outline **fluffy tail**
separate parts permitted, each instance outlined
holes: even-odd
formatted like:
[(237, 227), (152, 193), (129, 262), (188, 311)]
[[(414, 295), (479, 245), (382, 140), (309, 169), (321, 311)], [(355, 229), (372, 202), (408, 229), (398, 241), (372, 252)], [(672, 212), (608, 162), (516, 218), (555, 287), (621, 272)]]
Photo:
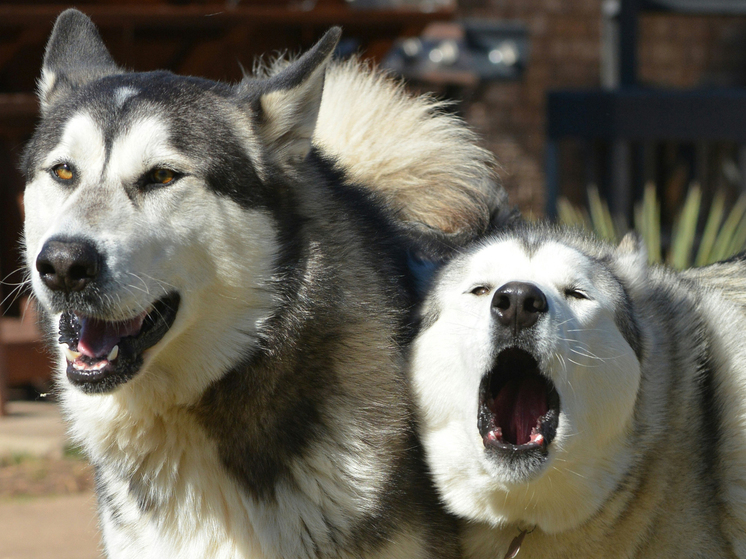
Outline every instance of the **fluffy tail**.
[(407, 227), (426, 236), (435, 234), (457, 246), (484, 233), (491, 227), (505, 225), (516, 216), (508, 206), (506, 193), (500, 185), (496, 173), (497, 164), (492, 154), (479, 146), (477, 137), (461, 119), (444, 111), (445, 104), (429, 96), (415, 96), (406, 91), (400, 83), (384, 73), (354, 58), (347, 61), (333, 63), (327, 70), (323, 96), (313, 141), (317, 148), (330, 157), (348, 177), (377, 193)]

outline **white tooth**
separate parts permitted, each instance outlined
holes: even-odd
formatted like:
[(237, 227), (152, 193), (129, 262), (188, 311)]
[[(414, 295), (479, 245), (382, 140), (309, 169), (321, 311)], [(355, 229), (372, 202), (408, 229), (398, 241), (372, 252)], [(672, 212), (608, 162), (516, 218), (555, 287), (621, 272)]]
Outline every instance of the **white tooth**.
[(116, 359), (118, 355), (119, 351), (118, 345), (115, 345), (110, 352), (107, 357), (107, 361), (112, 361)]
[(71, 350), (66, 344), (62, 344), (62, 348), (67, 360), (71, 362), (75, 362), (74, 361), (81, 356), (81, 353), (76, 351)]

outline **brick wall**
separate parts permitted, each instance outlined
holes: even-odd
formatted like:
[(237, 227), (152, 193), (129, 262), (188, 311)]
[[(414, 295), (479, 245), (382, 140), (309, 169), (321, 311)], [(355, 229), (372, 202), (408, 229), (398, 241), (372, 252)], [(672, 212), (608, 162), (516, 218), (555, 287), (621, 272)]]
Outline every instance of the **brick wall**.
[(678, 15), (648, 14), (641, 18), (639, 52), (640, 68), (639, 72), (642, 83), (658, 86), (671, 87), (720, 86), (746, 86), (746, 18), (736, 17), (690, 17)]
[[(512, 200), (523, 212), (542, 215), (544, 206), (544, 178), (543, 163), (546, 91), (553, 89), (599, 87), (600, 81), (602, 12), (600, 0), (460, 0), (460, 16), (522, 21), (529, 31), (530, 53), (528, 66), (521, 81), (485, 84), (464, 105), (466, 119), (483, 135), (488, 147), (496, 153), (502, 165), (501, 178)], [(642, 82), (657, 86), (688, 87), (699, 85), (746, 85), (746, 18), (669, 16), (648, 14), (640, 19), (639, 75)], [(579, 150), (567, 145), (563, 151), (563, 186), (576, 193), (584, 189)]]

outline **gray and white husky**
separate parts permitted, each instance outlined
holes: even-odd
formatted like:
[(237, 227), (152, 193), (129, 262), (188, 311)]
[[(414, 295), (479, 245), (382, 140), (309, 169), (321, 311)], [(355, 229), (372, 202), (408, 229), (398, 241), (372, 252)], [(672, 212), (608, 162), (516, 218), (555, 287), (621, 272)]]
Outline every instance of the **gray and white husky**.
[(472, 558), (577, 558), (746, 557), (746, 313), (743, 294), (744, 260), (684, 273), (648, 265), (645, 251), (632, 235), (615, 248), (574, 231), (529, 223), (488, 238), (452, 261), (441, 271), (422, 310), (422, 329), (414, 343), (411, 370), (425, 451), (439, 490), (450, 511), (470, 521), (464, 527), (465, 555)]
[(60, 359), (59, 394), (73, 435), (95, 465), (99, 513), (105, 551), (110, 558), (164, 558), (457, 557), (454, 521), (442, 510), (428, 478), (413, 427), (411, 404), (403, 368), (414, 289), (406, 278), (410, 257), (431, 248), (430, 239), (456, 241), (476, 234), (502, 209), (503, 194), (496, 188), (489, 156), (461, 122), (440, 112), (435, 101), (407, 96), (397, 85), (357, 62), (329, 64), (340, 30), (331, 30), (304, 56), (233, 86), (164, 72), (129, 73), (114, 63), (89, 18), (71, 9), (58, 18), (47, 48), (39, 89), (43, 117), (25, 153), (25, 251), (34, 293), (47, 314)]

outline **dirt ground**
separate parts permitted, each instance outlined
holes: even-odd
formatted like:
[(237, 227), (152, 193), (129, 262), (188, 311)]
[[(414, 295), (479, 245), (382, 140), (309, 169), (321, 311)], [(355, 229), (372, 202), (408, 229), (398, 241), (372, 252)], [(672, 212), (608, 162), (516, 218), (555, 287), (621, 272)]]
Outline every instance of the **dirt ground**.
[(6, 501), (0, 501), (0, 559), (97, 559), (102, 557), (99, 547), (99, 535), (94, 511), (95, 507), (95, 498), (92, 492), (87, 492), (60, 496)]
[(72, 452), (61, 458), (41, 458), (21, 455), (0, 459), (0, 559), (96, 559), (100, 557), (98, 528), (96, 519), (92, 469), (83, 459)]
[(60, 459), (51, 459), (20, 456), (9, 459), (0, 459), (0, 502), (13, 498), (43, 497), (87, 493), (93, 489), (93, 476), (91, 467), (83, 460), (73, 457), (67, 457)]

